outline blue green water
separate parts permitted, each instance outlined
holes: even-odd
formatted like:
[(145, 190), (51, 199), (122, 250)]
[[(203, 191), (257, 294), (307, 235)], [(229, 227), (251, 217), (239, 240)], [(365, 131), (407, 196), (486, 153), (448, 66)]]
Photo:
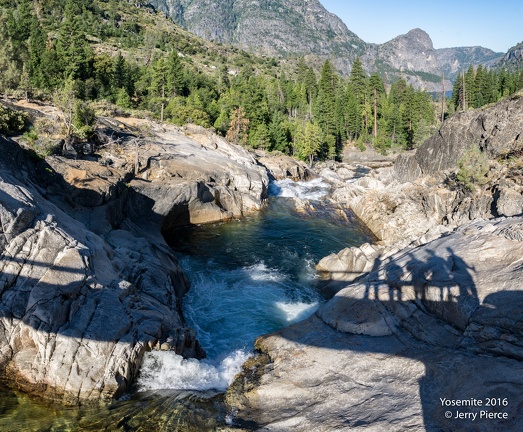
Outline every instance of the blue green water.
[(147, 355), (139, 383), (142, 389), (170, 388), (200, 390), (213, 389), (224, 390), (252, 351), (255, 338), (305, 318), (312, 314), (324, 300), (317, 288), (316, 263), (323, 257), (351, 245), (359, 245), (370, 239), (367, 231), (343, 212), (343, 217), (321, 202), (330, 186), (318, 179), (308, 183), (280, 182), (271, 185), (271, 195), (267, 208), (258, 214), (238, 221), (187, 228), (171, 233), (168, 240), (179, 256), (180, 263), (190, 280), (191, 288), (183, 301), (183, 311), (189, 325), (196, 330), (197, 336), (208, 355), (205, 361), (185, 360), (171, 353), (152, 353)]
[[(209, 356), (205, 361), (186, 360), (170, 352), (148, 353), (137, 385), (142, 392), (125, 401), (116, 402), (108, 407), (89, 409), (66, 408), (33, 400), (0, 386), (0, 431), (31, 430), (130, 430), (150, 424), (149, 430), (169, 430), (171, 424), (200, 425), (215, 417), (219, 424), (225, 414), (207, 393), (213, 389), (223, 392), (252, 351), (254, 338), (311, 315), (324, 300), (317, 289), (315, 265), (322, 257), (352, 245), (359, 245), (370, 239), (368, 231), (344, 213), (340, 216), (321, 203), (330, 186), (318, 180), (308, 183), (278, 182), (271, 185), (271, 196), (267, 207), (257, 215), (224, 223), (186, 228), (173, 232), (168, 238), (190, 280), (191, 288), (183, 301), (183, 311), (189, 325), (196, 329), (197, 337)], [(185, 397), (183, 391), (189, 391), (190, 397)]]

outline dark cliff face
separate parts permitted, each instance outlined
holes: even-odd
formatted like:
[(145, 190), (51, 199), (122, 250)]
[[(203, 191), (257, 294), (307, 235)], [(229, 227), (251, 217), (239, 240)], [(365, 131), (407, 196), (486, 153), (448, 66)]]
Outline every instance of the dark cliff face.
[[(366, 43), (348, 29), (337, 16), (328, 12), (318, 0), (164, 0), (151, 0), (151, 4), (171, 16), (175, 22), (201, 37), (211, 40), (229, 43), (254, 52), (273, 55), (290, 53), (311, 54), (323, 58), (330, 57), (342, 74), (348, 74), (355, 57), (360, 56), (367, 73), (378, 72), (390, 82), (400, 76), (418, 88), (425, 88), (429, 91), (441, 91), (441, 74), (451, 81), (460, 70), (469, 65), (488, 64), (502, 55), (481, 47), (471, 47), (435, 49), (428, 34), (420, 29), (414, 29), (381, 45)], [(444, 85), (450, 90), (452, 84), (448, 79)]]
[(523, 95), (519, 93), (514, 96), (504, 100), (493, 106), (456, 114), (445, 122), (439, 131), (430, 138), (417, 150), (415, 154), (410, 156), (402, 155), (397, 159), (395, 166), (395, 176), (400, 182), (412, 181), (424, 175), (437, 175), (446, 170), (455, 168), (459, 158), (473, 145), (477, 146), (492, 159), (518, 151), (523, 145)]

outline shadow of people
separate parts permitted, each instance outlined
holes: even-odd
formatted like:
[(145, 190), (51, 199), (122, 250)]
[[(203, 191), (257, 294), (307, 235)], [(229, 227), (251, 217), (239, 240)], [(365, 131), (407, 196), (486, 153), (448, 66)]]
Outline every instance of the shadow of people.
[[(372, 272), (365, 278), (349, 285), (319, 310), (315, 316), (274, 333), (260, 338), (256, 345), (267, 354), (277, 356), (273, 361), (274, 375), (263, 380), (264, 392), (270, 392), (269, 385), (276, 385), (279, 392), (292, 392), (292, 382), (300, 383), (300, 369), (285, 368), (279, 361), (281, 338), (287, 355), (291, 355), (296, 342), (296, 357), (305, 349), (307, 355), (303, 358), (313, 358), (326, 366), (310, 369), (303, 365), (308, 381), (316, 383), (357, 380), (361, 399), (351, 393), (351, 404), (343, 401), (350, 396), (341, 392), (333, 395), (342, 407), (332, 413), (343, 418), (340, 428), (360, 427), (364, 425), (398, 431), (399, 418), (412, 418), (411, 427), (416, 430), (439, 431), (486, 431), (494, 430), (517, 431), (523, 422), (523, 397), (521, 391), (523, 384), (523, 324), (520, 318), (523, 313), (523, 290), (501, 291), (486, 297), (482, 303), (476, 283), (477, 270), (451, 246), (438, 248), (418, 248), (384, 262), (379, 258), (375, 260)], [(470, 403), (472, 399), (481, 400), (483, 404), (491, 397), (506, 398), (510, 403), (506, 406), (492, 406), (487, 409), (491, 418), (479, 418), (481, 407)], [(302, 418), (307, 415), (302, 408), (312, 401), (299, 399), (280, 407), (289, 419), (293, 414)], [(255, 404), (248, 404), (237, 414), (242, 418), (258, 420)], [(411, 405), (419, 394), (419, 413)], [(335, 408), (325, 404), (325, 416)], [(465, 406), (456, 407), (455, 400), (464, 401)], [(408, 396), (410, 403), (404, 403), (400, 398)], [(361, 400), (365, 400), (365, 408), (361, 409)], [(505, 310), (513, 316), (506, 318)]]

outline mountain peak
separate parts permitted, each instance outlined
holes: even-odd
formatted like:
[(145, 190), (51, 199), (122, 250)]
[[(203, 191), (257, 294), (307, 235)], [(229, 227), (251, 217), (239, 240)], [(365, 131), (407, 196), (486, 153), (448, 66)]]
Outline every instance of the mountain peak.
[(405, 35), (398, 37), (403, 37), (408, 39), (418, 45), (422, 47), (426, 50), (433, 50), (434, 48), (433, 43), (428, 33), (423, 30), (419, 28), (416, 28), (411, 30)]

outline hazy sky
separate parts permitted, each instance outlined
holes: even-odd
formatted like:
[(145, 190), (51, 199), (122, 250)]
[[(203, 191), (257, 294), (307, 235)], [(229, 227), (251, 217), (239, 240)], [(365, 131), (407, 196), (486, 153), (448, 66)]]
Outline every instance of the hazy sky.
[(436, 48), (447, 48), (461, 46), (482, 46), (500, 52), (505, 52), (511, 47), (523, 41), (523, 0), (429, 0), (320, 0), (324, 7), (341, 18), (349, 29), (366, 42), (383, 43), (414, 28), (421, 28), (429, 34)]

